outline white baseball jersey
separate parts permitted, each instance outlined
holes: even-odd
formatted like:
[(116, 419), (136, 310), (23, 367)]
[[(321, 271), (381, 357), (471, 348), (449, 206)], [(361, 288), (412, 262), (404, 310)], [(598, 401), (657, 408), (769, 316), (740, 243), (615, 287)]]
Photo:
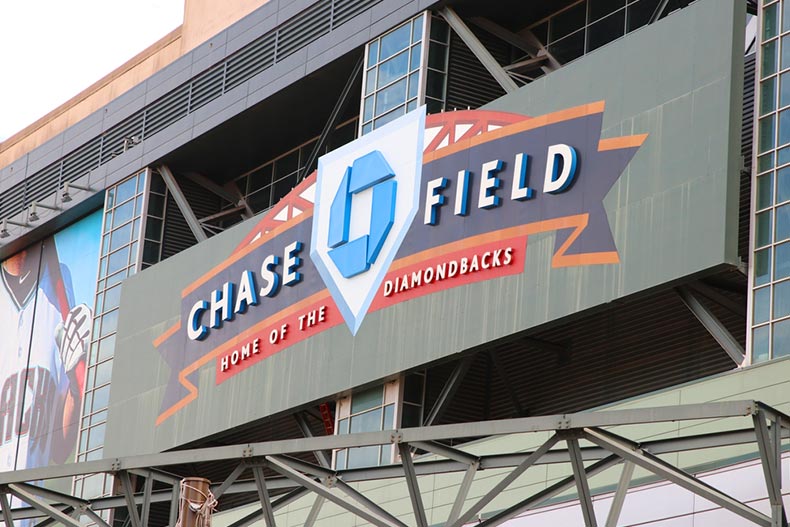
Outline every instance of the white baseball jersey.
[[(68, 382), (60, 357), (56, 340), (56, 328), (63, 318), (49, 273), (45, 273), (32, 294), (19, 307), (4, 283), (0, 286), (0, 382), (0, 470), (8, 470), (30, 468), (48, 465), (55, 433), (62, 434), (62, 414)], [(35, 280), (35, 275), (24, 279)]]

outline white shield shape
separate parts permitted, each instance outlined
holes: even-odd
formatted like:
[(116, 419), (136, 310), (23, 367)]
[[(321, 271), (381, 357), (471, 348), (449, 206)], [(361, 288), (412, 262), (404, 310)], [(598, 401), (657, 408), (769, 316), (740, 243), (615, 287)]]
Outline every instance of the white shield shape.
[(424, 106), (326, 155), (319, 158), (310, 255), (352, 333), (356, 334), (418, 210), (421, 178), (425, 111)]

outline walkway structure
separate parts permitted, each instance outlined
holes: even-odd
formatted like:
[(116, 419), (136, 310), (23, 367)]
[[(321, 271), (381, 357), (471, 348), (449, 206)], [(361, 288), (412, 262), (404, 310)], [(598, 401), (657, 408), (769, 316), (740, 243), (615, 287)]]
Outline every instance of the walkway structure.
[[(759, 402), (749, 400), (677, 406), (591, 412), (413, 428), (389, 431), (317, 437), (187, 450), (48, 467), (0, 474), (0, 504), (6, 526), (17, 519), (44, 518), (41, 527), (55, 522), (74, 527), (81, 525), (78, 519), (87, 517), (102, 527), (108, 527), (99, 512), (112, 509), (132, 527), (175, 524), (180, 478), (201, 475), (201, 471), (220, 463), (230, 471), (224, 480), (211, 486), (216, 499), (235, 497), (234, 501), (259, 502), (261, 508), (232, 525), (242, 527), (264, 518), (268, 526), (275, 527), (275, 511), (310, 494), (315, 499), (305, 526), (312, 526), (326, 500), (378, 527), (428, 526), (419, 483), (419, 476), (448, 473), (463, 474), (445, 526), (458, 527), (482, 517), (481, 527), (494, 527), (575, 487), (587, 527), (598, 525), (593, 510), (589, 478), (620, 465), (621, 473), (606, 524), (615, 526), (636, 466), (647, 471), (657, 479), (669, 481), (757, 525), (776, 527), (788, 525), (781, 497), (781, 442), (790, 436), (790, 416)], [(664, 460), (661, 455), (695, 450), (752, 444), (761, 462), (772, 513), (768, 516), (698, 479), (691, 473)], [(477, 515), (529, 468), (543, 464), (571, 464), (572, 474), (529, 496), (524, 497), (490, 516)], [(41, 481), (95, 473), (112, 473), (120, 483), (118, 495), (89, 501), (36, 486)], [(395, 444), (400, 453), (401, 464), (344, 470), (331, 470), (326, 453), (334, 449)], [(546, 432), (550, 437), (534, 451), (478, 456), (446, 444), (478, 438)], [(413, 517), (399, 519), (356, 489), (354, 483), (397, 478), (405, 480), (412, 503)], [(678, 422), (678, 437), (640, 442), (623, 432), (629, 425)], [(507, 469), (507, 473), (480, 498), (468, 499), (469, 490), (479, 472)], [(685, 435), (684, 422), (715, 419), (717, 432)], [(13, 508), (9, 506), (12, 495), (30, 506)], [(155, 519), (151, 513), (154, 507), (160, 511)], [(187, 466), (194, 474), (181, 473)], [(434, 455), (413, 455), (423, 451)]]

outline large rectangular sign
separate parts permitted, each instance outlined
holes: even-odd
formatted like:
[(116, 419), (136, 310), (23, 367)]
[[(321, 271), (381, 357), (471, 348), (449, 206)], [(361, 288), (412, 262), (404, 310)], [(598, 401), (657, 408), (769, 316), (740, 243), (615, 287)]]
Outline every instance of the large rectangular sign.
[[(122, 297), (106, 454), (117, 455), (161, 450), (348, 389), (687, 275), (738, 261), (735, 247), (740, 119), (739, 38), (743, 26), (736, 9), (724, 10), (710, 0), (690, 7), (685, 17), (671, 17), (591, 54), (483, 109), (430, 115), (420, 109), (319, 159), (319, 168), (262, 218), (253, 219), (126, 281)], [(670, 36), (689, 35), (686, 51), (669, 64), (658, 45)], [(132, 410), (137, 415), (134, 431), (119, 421)]]

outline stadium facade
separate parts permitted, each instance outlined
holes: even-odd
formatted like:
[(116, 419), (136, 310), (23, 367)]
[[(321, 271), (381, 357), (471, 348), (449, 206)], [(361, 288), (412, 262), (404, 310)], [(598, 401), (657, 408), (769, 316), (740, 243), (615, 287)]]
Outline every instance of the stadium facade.
[(790, 0), (559, 0), (548, 2), (449, 0), (319, 0), (218, 2), (186, 0), (184, 24), (101, 81), (0, 145), (0, 250), (2, 282), (0, 501), (3, 522), (155, 526), (193, 524), (212, 509), (214, 525), (530, 526), (551, 525), (785, 525), (790, 498), (790, 143)]

